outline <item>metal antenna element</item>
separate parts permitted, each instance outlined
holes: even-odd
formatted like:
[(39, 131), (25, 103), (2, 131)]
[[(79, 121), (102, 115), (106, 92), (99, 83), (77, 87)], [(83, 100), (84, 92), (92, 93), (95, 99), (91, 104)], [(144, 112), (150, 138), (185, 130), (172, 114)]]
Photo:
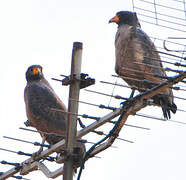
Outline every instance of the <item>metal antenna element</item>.
[(18, 152), (11, 150), (9, 150), (4, 148), (0, 148), (0, 150), (5, 151), (12, 153), (15, 153), (19, 155), (32, 156), (32, 154), (30, 153), (25, 153), (21, 151), (16, 151)]
[[(135, 143), (133, 141), (124, 139), (119, 137), (116, 138), (116, 139), (130, 143)], [(99, 135), (102, 135), (107, 136), (107, 134), (106, 134), (101, 131), (93, 131), (91, 132), (95, 133)], [(94, 142), (94, 144), (95, 144), (95, 143)]]
[(11, 176), (16, 179), (18, 179), (29, 180), (31, 179), (24, 178), (21, 176)]
[[(91, 132), (98, 134), (98, 135), (102, 135), (107, 136), (107, 134), (106, 134), (102, 131), (98, 131), (94, 130)], [(79, 123), (82, 128), (86, 128), (86, 127), (82, 122), (80, 118), (78, 118), (78, 121)], [(121, 138), (118, 138), (118, 136), (116, 139), (124, 141), (131, 143), (135, 143), (132, 141)], [(115, 123), (114, 122), (114, 124), (115, 124)], [(95, 144), (95, 143), (94, 142), (94, 144)]]
[(50, 78), (53, 80), (61, 82), (63, 81), (55, 78)]
[[(103, 105), (102, 104), (100, 105), (94, 104), (92, 103), (88, 103), (84, 101), (78, 101), (78, 102), (93, 106), (95, 106), (101, 108), (105, 108), (111, 110), (115, 110), (118, 108)], [(150, 128), (140, 127), (142, 126), (131, 125), (126, 123), (125, 126), (127, 126), (137, 128), (146, 130), (150, 130)], [(115, 122), (113, 121), (111, 121), (109, 122), (115, 124)], [(83, 128), (85, 128), (85, 125), (84, 127), (80, 126)], [(73, 100), (76, 101), (78, 100)], [(79, 118), (78, 119), (79, 121)]]
[(53, 108), (50, 110), (55, 111), (65, 113), (72, 115), (80, 116), (84, 118), (87, 118), (96, 120), (100, 120), (100, 117), (88, 116), (90, 115), (84, 114), (83, 115), (79, 114), (70, 112), (66, 112), (62, 110)]
[[(102, 109), (114, 110), (117, 109), (117, 108), (109, 106), (108, 106), (101, 104), (99, 105), (88, 102), (83, 101), (79, 101), (77, 102), (85, 104), (98, 107)], [(73, 101), (77, 101), (78, 100), (72, 99)]]
[[(117, 86), (123, 87), (131, 89), (140, 90), (144, 90), (146, 89), (141, 89), (140, 87), (140, 89), (136, 87), (131, 87), (127, 85), (115, 83), (104, 81), (100, 81), (100, 83), (112, 85)], [(177, 86), (173, 86), (175, 87), (169, 87), (174, 90), (186, 91), (186, 89), (183, 89)], [(168, 79), (168, 77), (163, 77), (161, 76), (162, 79)], [(180, 71), (181, 74), (183, 71)]]
[[(16, 179), (18, 179), (29, 180), (31, 179), (24, 178), (21, 176), (13, 176), (15, 175), (11, 176)], [(0, 176), (3, 175), (3, 172), (0, 172)]]
[(7, 136), (3, 136), (3, 138), (14, 140), (26, 143), (32, 144), (36, 146), (40, 146), (50, 148), (50, 145), (44, 144), (42, 144), (38, 142), (32, 142), (20, 139), (16, 138), (9, 137)]
[(37, 130), (30, 129), (21, 127), (19, 127), (19, 129), (32, 132), (40, 133), (41, 132), (48, 135), (55, 136), (63, 138), (67, 137), (66, 136), (59, 134), (53, 133), (49, 133)]
[(115, 99), (119, 99), (128, 100), (128, 98), (122, 97), (118, 95), (113, 96), (113, 95), (108, 94), (96, 91), (92, 90), (85, 89), (85, 91), (94, 93), (107, 96), (117, 98)]
[(28, 128), (19, 127), (19, 129), (27, 131), (39, 133), (39, 131), (37, 130), (28, 129)]
[[(175, 52), (186, 52), (185, 50), (178, 50), (170, 49), (166, 46), (167, 40), (164, 40), (163, 42), (163, 46), (166, 51)], [(180, 38), (182, 37), (177, 38), (179, 37), (175, 38), (177, 37), (169, 37), (166, 39), (186, 39), (186, 38), (182, 38), (184, 37)]]
[(4, 161), (0, 161), (1, 164), (8, 165), (16, 166), (20, 166), (20, 163), (15, 163), (9, 162), (2, 160)]
[[(22, 151), (17, 151), (9, 150), (4, 148), (0, 148), (0, 150), (5, 151), (12, 153), (18, 154), (19, 155), (30, 156), (31, 158), (32, 154), (30, 153), (26, 153)], [(47, 157), (43, 157), (44, 160), (53, 161), (56, 159), (53, 157), (49, 156)]]
[[(37, 142), (33, 142), (35, 143), (29, 141), (21, 140), (22, 139), (13, 138), (5, 136), (2, 137), (6, 138), (19, 141), (22, 142), (33, 144), (37, 146), (42, 146), (40, 145), (44, 146), (43, 145)], [(81, 140), (76, 140), (83, 143), (95, 144), (93, 143), (95, 142), (91, 142), (84, 139), (79, 139)], [(20, 127), (19, 129), (29, 131), (31, 130), (31, 132), (37, 132), (38, 134), (38, 131), (25, 128)], [(50, 145), (45, 145), (45, 147), (49, 147), (50, 149)], [(117, 148), (116, 146), (112, 146), (112, 147)], [(55, 134), (58, 136), (61, 136), (57, 134)]]

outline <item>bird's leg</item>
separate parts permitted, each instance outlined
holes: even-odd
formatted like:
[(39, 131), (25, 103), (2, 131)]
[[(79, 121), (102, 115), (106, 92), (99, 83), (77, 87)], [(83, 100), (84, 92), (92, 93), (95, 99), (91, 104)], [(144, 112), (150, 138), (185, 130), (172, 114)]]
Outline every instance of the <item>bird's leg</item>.
[(86, 127), (83, 123), (79, 117), (78, 119), (77, 119), (81, 128), (85, 128)]
[(40, 147), (38, 151), (32, 154), (32, 158), (35, 159), (36, 159), (37, 156), (40, 155), (40, 154), (43, 150), (43, 146), (41, 146), (45, 143), (46, 139), (46, 136), (42, 136), (42, 142)]
[[(127, 101), (129, 104), (134, 95), (135, 91), (134, 87), (133, 89), (132, 87), (132, 91)], [(127, 102), (125, 101), (123, 102), (121, 102), (120, 105), (123, 105)]]
[(30, 125), (31, 127), (31, 124), (29, 120), (28, 120), (24, 122), (25, 126), (29, 127)]
[(129, 97), (129, 98), (133, 98), (135, 91), (134, 87), (133, 89), (132, 87), (132, 91)]
[(38, 152), (41, 153), (43, 150), (43, 146), (46, 140), (46, 136), (43, 136), (42, 138), (42, 142), (40, 148)]

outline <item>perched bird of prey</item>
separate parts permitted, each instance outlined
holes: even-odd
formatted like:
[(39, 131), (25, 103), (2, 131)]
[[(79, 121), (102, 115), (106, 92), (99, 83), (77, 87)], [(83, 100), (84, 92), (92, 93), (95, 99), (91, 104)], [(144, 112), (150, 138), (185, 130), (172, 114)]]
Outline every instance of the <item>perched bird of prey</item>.
[[(132, 87), (137, 87), (140, 92), (143, 92), (150, 88), (154, 87), (158, 83), (164, 82), (164, 79), (160, 77), (166, 77), (166, 74), (163, 68), (161, 60), (158, 52), (154, 44), (145, 32), (142, 30), (136, 14), (135, 12), (124, 11), (120, 11), (111, 19), (110, 19), (109, 23), (115, 22), (118, 26), (118, 29), (115, 38), (115, 48), (116, 60), (115, 69), (116, 73), (120, 76)], [(168, 88), (161, 92), (160, 94), (156, 95), (152, 98), (155, 105), (161, 106), (163, 114), (166, 119), (171, 119), (170, 111), (176, 114), (177, 107), (173, 101), (173, 94), (172, 89)]]
[[(67, 124), (67, 110), (64, 104), (59, 98), (56, 94), (53, 89), (48, 82), (44, 77), (42, 70), (42, 67), (39, 65), (33, 65), (28, 68), (26, 75), (27, 84), (25, 88), (24, 95), (27, 117), (28, 117), (29, 125), (36, 128), (40, 133), (42, 138), (42, 143), (46, 141), (50, 144), (52, 145), (58, 142), (63, 139), (66, 134)], [(82, 149), (82, 153), (86, 152), (85, 151), (85, 147), (84, 144), (77, 142), (76, 146), (78, 146)], [(53, 135), (55, 134), (59, 135), (57, 136)], [(52, 133), (52, 136), (51, 134), (47, 133)], [(41, 152), (42, 148), (40, 148)], [(56, 109), (57, 111), (54, 110)]]

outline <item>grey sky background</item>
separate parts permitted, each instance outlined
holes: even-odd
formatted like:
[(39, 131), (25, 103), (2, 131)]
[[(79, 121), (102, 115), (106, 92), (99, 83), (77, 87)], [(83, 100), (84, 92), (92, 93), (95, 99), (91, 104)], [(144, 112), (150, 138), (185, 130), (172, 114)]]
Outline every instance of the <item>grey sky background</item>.
[[(8, 140), (2, 138), (3, 135), (20, 138), (31, 141), (41, 141), (40, 135), (19, 130), (19, 127), (24, 127), (23, 122), (27, 120), (25, 109), (23, 94), (26, 85), (25, 74), (28, 67), (33, 64), (38, 64), (42, 65), (44, 74), (56, 92), (66, 105), (68, 104), (68, 87), (62, 87), (60, 83), (51, 80), (51, 77), (60, 78), (59, 74), (69, 75), (70, 71), (72, 45), (74, 41), (78, 41), (83, 42), (82, 72), (87, 73), (92, 77), (96, 79), (96, 85), (88, 88), (89, 89), (95, 90), (111, 94), (112, 92), (126, 97), (130, 96), (130, 90), (113, 86), (101, 84), (100, 80), (112, 82), (125, 83), (121, 80), (110, 76), (114, 74), (115, 54), (114, 40), (117, 26), (113, 24), (108, 24), (109, 19), (113, 17), (119, 10), (127, 10), (132, 11), (132, 1), (128, 0), (121, 0), (111, 1), (101, 0), (87, 1), (83, 0), (77, 1), (70, 0), (66, 1), (54, 0), (34, 0), (30, 1), (20, 0), (7, 0), (5, 1), (0, 1), (0, 51), (1, 73), (0, 79), (1, 85), (0, 102), (0, 147), (16, 151), (22, 151), (31, 153), (37, 151), (39, 147), (34, 147), (28, 144)], [(111, 180), (115, 179), (120, 180), (126, 179), (131, 180), (139, 179), (144, 180), (165, 180), (185, 180), (186, 176), (185, 166), (186, 158), (185, 154), (186, 150), (185, 140), (186, 134), (186, 125), (180, 123), (170, 122), (166, 122), (135, 116), (131, 116), (127, 121), (128, 124), (143, 126), (152, 129), (149, 131), (128, 127), (124, 127), (120, 133), (120, 137), (136, 142), (132, 144), (118, 140), (113, 144), (118, 148), (110, 148), (99, 154), (102, 159), (94, 158), (89, 160), (86, 164), (82, 176), (82, 180), (104, 179)], [(151, 36), (164, 39), (171, 36), (185, 37), (185, 33), (151, 25), (145, 22), (141, 22), (142, 29)], [(119, 107), (120, 101), (106, 97), (86, 92), (82, 89), (80, 99), (82, 100), (97, 104), (104, 104)], [(80, 104), (79, 113), (97, 116), (103, 116), (110, 111), (101, 110), (91, 106)], [(21, 162), (27, 158), (11, 153), (0, 151), (0, 161), (4, 160), (12, 162)], [(162, 113), (160, 108), (156, 107), (148, 107), (139, 112), (162, 118)], [(48, 179), (39, 171), (28, 174), (25, 178), (32, 179)], [(186, 123), (185, 113), (177, 111), (177, 115), (172, 115), (172, 120), (176, 120), (181, 122)], [(157, 2), (179, 8), (183, 8), (183, 4), (170, 0), (165, 0), (164, 2), (158, 1)], [(179, 109), (185, 110), (185, 101), (176, 99), (175, 101)], [(102, 138), (94, 134), (90, 134), (84, 138), (91, 141), (95, 141)], [(108, 124), (98, 129), (108, 132), (112, 126)], [(9, 170), (11, 167), (0, 164), (0, 172)], [(142, 8), (152, 9), (151, 5), (137, 4), (138, 1), (133, 1)], [(54, 171), (58, 166), (53, 163), (47, 163), (49, 168)], [(175, 96), (185, 97), (185, 92), (174, 92)], [(176, 16), (174, 12), (161, 10), (162, 12)], [(178, 12), (177, 16), (185, 18), (184, 13)], [(162, 47), (162, 42), (156, 40), (155, 44)], [(89, 120), (82, 121), (87, 125), (94, 121)], [(55, 179), (62, 179), (62, 176)], [(174, 27), (181, 28), (175, 25)]]

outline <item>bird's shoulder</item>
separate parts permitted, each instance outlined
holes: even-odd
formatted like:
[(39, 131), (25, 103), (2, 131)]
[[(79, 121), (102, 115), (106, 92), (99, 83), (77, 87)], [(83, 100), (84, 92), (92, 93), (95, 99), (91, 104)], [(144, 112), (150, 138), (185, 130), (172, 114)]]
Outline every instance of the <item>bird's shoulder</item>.
[(116, 35), (116, 39), (115, 37), (116, 42), (119, 41), (127, 41), (131, 40), (131, 41), (135, 40), (139, 42), (140, 43), (145, 46), (149, 46), (154, 48), (154, 44), (153, 43), (149, 37), (141, 28), (142, 27), (137, 27), (124, 24), (119, 27), (118, 28)]
[(43, 96), (52, 94), (52, 89), (46, 84), (41, 81), (35, 81), (33, 82), (27, 83), (27, 86), (25, 88), (25, 93), (27, 93), (27, 96), (34, 96), (32, 97), (36, 96), (34, 97), (39, 96)]
[(36, 104), (43, 107), (51, 107), (66, 110), (66, 108), (62, 101), (60, 99), (51, 87), (47, 81), (38, 81), (36, 82), (28, 83), (25, 89), (25, 101), (31, 105), (32, 104)]
[(133, 39), (137, 39), (137, 41), (141, 44), (142, 48), (147, 49), (150, 51), (155, 51), (156, 49), (156, 48), (154, 44), (148, 35), (139, 27), (135, 27), (131, 28), (131, 38)]
[(33, 126), (42, 131), (51, 132), (56, 132), (60, 133), (65, 131), (66, 127), (67, 116), (66, 111), (67, 111), (65, 106), (63, 103), (56, 94), (53, 89), (49, 88), (52, 86), (48, 86), (48, 84), (41, 81), (36, 82), (28, 83), (25, 89), (25, 101), (29, 118), (29, 120)]

